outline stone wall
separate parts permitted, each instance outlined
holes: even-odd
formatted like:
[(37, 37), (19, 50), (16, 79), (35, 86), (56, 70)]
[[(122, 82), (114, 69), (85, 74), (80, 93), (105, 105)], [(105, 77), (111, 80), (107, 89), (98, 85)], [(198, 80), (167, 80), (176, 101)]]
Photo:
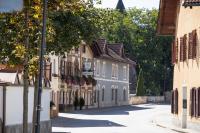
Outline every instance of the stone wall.
[(133, 104), (134, 105), (139, 104), (154, 103), (161, 103), (165, 102), (165, 100), (164, 96), (131, 96), (130, 94), (129, 100), (129, 104)]
[[(22, 133), (22, 125), (9, 125), (11, 126), (6, 126), (5, 129), (5, 133)], [(51, 121), (42, 121), (40, 127), (41, 125), (40, 130), (41, 128), (40, 133), (51, 133)], [(32, 130), (31, 132), (32, 128), (32, 124), (29, 124), (28, 131), (28, 133), (32, 133)]]

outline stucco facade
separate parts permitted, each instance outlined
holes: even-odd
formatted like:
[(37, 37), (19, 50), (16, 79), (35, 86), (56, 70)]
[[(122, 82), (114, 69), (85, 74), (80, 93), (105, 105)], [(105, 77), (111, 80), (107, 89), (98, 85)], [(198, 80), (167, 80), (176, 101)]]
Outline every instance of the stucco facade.
[[(174, 41), (172, 45), (172, 61), (174, 68), (173, 84), (172, 99), (172, 112), (174, 116), (174, 124), (181, 126), (182, 128), (191, 127), (200, 130), (200, 80), (199, 76), (200, 72), (200, 41), (199, 43), (200, 37), (200, 0), (161, 0), (160, 5), (160, 10), (157, 31), (158, 35), (170, 35), (174, 36)], [(171, 3), (175, 3), (172, 6)]]
[[(95, 68), (96, 68), (99, 61), (100, 73), (97, 73), (97, 70), (95, 70), (95, 79), (97, 80), (97, 84), (95, 90), (96, 95), (95, 98), (96, 98), (95, 103), (96, 106), (99, 107), (115, 106), (126, 105), (128, 104), (129, 96), (129, 64), (111, 61), (112, 60), (101, 59), (95, 58)], [(114, 64), (118, 66), (117, 75), (118, 76), (114, 77), (112, 75), (113, 69), (112, 71), (113, 67)], [(103, 70), (104, 64), (106, 69)], [(126, 72), (122, 70), (126, 68)]]

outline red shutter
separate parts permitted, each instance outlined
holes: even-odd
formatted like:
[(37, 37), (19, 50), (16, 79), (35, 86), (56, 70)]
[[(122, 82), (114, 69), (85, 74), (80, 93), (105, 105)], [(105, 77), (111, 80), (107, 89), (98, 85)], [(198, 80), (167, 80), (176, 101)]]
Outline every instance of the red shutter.
[(180, 40), (180, 61), (183, 61), (183, 37), (181, 37)]
[(192, 108), (193, 105), (193, 101), (192, 103), (193, 99), (192, 97), (193, 89), (191, 89), (190, 92), (190, 116), (194, 115), (193, 114), (193, 106)]
[(176, 50), (175, 55), (175, 61), (177, 64), (178, 60), (178, 37), (176, 40), (175, 52)]
[(187, 35), (184, 35), (183, 42), (183, 60), (184, 62), (187, 58)]
[(192, 57), (193, 59), (196, 58), (197, 42), (197, 34), (195, 29), (192, 33), (192, 41), (193, 39), (192, 43), (193, 41), (192, 53)]
[(174, 91), (172, 91), (172, 94), (171, 99), (172, 97), (171, 102), (171, 112), (173, 115), (174, 111)]
[(178, 90), (176, 88), (175, 93), (175, 114), (178, 114)]
[(198, 102), (199, 98), (198, 97), (198, 89), (196, 89), (196, 117), (198, 117), (198, 111), (199, 113), (198, 109), (199, 111)]
[(174, 40), (171, 45), (171, 54), (172, 64), (176, 63), (175, 62), (174, 55)]
[(193, 49), (193, 40), (192, 33), (189, 33), (189, 42), (188, 55), (188, 59), (192, 59), (193, 55), (192, 57), (193, 51), (192, 53)]
[(198, 88), (198, 118), (200, 115), (200, 88)]

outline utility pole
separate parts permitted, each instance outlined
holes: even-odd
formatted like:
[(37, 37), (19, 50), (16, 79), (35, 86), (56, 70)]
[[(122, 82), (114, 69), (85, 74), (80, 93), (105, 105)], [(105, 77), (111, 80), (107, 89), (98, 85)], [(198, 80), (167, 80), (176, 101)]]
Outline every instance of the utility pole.
[(38, 89), (38, 97), (36, 109), (37, 114), (36, 118), (35, 129), (35, 133), (40, 133), (40, 121), (41, 105), (42, 90), (43, 84), (42, 86), (43, 76), (44, 62), (44, 58), (46, 43), (46, 22), (47, 4), (47, 0), (43, 0), (43, 17), (42, 24), (43, 22), (42, 33), (42, 39), (40, 51), (39, 66), (39, 74)]

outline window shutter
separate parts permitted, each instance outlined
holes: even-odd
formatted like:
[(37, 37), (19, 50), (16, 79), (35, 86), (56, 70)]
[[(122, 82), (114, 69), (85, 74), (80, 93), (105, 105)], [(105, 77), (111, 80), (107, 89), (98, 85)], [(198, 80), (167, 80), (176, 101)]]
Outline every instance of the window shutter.
[(196, 89), (196, 117), (200, 116), (198, 115), (199, 111), (197, 110), (199, 110), (198, 103), (199, 98), (198, 95), (198, 89)]
[(173, 115), (174, 111), (174, 91), (172, 91), (172, 94), (171, 99), (172, 97), (171, 102), (171, 112)]
[(176, 45), (175, 52), (176, 50), (175, 55), (175, 61), (177, 64), (178, 60), (178, 37), (176, 40)]
[(192, 51), (192, 57), (193, 59), (196, 58), (197, 44), (197, 34), (195, 29), (193, 32), (192, 30), (192, 40), (193, 44)]
[(200, 115), (200, 88), (198, 88), (198, 118)]
[(180, 60), (182, 63), (183, 59), (183, 37), (181, 37), (180, 40)]
[(192, 97), (193, 89), (191, 89), (190, 92), (190, 116), (193, 116), (193, 98)]
[(175, 93), (175, 114), (178, 114), (178, 90), (176, 88)]
[(187, 35), (184, 35), (183, 42), (183, 60), (184, 62), (187, 58)]
[(192, 59), (193, 57), (193, 55), (191, 54), (193, 54), (192, 50), (193, 52), (193, 36), (192, 38), (193, 34), (191, 33), (189, 33), (189, 42), (188, 55), (188, 59)]

